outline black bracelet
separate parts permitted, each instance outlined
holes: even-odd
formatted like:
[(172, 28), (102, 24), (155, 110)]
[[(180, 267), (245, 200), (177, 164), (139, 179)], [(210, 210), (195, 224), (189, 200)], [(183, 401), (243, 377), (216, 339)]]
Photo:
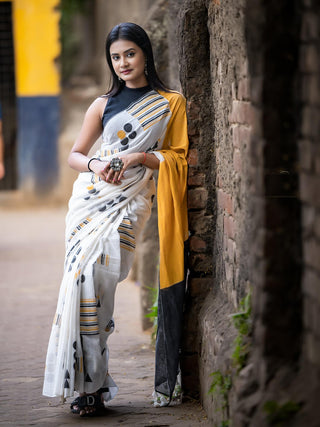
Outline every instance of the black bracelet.
[(87, 167), (90, 172), (94, 172), (90, 167), (90, 165), (91, 161), (95, 160), (102, 161), (98, 158), (92, 157), (94, 158), (91, 158), (88, 162)]

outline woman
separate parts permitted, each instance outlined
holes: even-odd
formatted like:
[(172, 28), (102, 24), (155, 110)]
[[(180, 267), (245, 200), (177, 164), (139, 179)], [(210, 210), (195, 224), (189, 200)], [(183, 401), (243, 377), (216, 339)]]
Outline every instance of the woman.
[[(81, 395), (71, 403), (72, 412), (85, 416), (92, 415), (116, 395), (117, 388), (108, 372), (108, 349), (106, 343), (108, 337), (114, 330), (113, 314), (114, 294), (117, 283), (126, 278), (132, 264), (136, 239), (150, 214), (151, 206), (155, 193), (153, 170), (159, 169), (158, 188), (158, 203), (160, 254), (160, 284), (154, 401), (155, 405), (162, 406), (169, 404), (175, 387), (179, 365), (179, 344), (181, 328), (183, 298), (185, 289), (184, 243), (187, 239), (186, 183), (187, 167), (186, 158), (188, 146), (185, 105), (185, 100), (179, 93), (168, 91), (156, 73), (150, 40), (142, 28), (132, 23), (123, 23), (113, 28), (106, 40), (106, 56), (113, 78), (111, 89), (107, 94), (95, 100), (86, 113), (81, 131), (71, 151), (68, 161), (71, 167), (81, 172), (74, 185), (66, 221), (66, 248), (65, 269), (60, 291), (58, 303), (48, 348), (43, 394), (48, 396), (72, 397), (75, 390)], [(88, 158), (89, 150), (101, 133), (103, 143), (94, 157)]]

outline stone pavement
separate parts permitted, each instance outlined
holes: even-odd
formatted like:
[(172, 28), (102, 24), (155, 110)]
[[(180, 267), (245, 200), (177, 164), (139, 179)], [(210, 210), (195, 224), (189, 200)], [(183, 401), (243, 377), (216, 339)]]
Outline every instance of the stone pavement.
[(110, 338), (110, 372), (119, 387), (118, 395), (110, 403), (104, 415), (94, 418), (82, 418), (69, 412), (69, 404), (62, 405), (58, 399), (45, 398), (41, 394), (46, 348), (56, 303), (62, 273), (64, 250), (64, 225), (65, 209), (59, 208), (42, 209), (36, 208), (21, 209), (4, 208), (0, 209), (0, 296), (1, 300), (0, 323), (0, 425), (7, 426), (60, 426), (77, 425), (96, 426), (100, 425), (117, 426), (201, 426), (205, 427), (209, 425), (205, 415), (198, 402), (188, 401), (181, 405), (165, 408), (154, 408), (151, 404), (154, 354), (150, 347), (150, 335), (141, 331), (139, 317), (139, 287), (132, 282), (124, 282), (117, 287), (115, 315), (116, 331)]

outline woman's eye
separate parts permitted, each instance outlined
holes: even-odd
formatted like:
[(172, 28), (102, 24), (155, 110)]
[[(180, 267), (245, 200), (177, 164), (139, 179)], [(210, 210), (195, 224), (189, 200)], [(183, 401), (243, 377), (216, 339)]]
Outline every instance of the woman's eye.
[(115, 61), (117, 61), (119, 58), (119, 56), (114, 56), (111, 58)]
[(133, 52), (129, 52), (131, 53), (127, 53), (129, 54), (127, 55), (129, 58), (134, 56), (135, 53)]

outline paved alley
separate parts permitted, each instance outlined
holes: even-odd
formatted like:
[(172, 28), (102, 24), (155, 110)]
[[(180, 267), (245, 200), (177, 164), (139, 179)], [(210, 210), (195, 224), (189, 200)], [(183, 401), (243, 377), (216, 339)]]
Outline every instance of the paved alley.
[(0, 346), (0, 425), (7, 426), (60, 426), (79, 425), (94, 426), (98, 425), (119, 426), (209, 426), (208, 422), (198, 403), (189, 401), (182, 405), (166, 408), (154, 408), (151, 403), (153, 376), (154, 353), (150, 347), (150, 335), (141, 331), (139, 316), (139, 288), (134, 282), (125, 282), (119, 285), (116, 293), (115, 318), (116, 330), (109, 340), (110, 356), (110, 372), (119, 387), (119, 392), (103, 415), (95, 418), (81, 418), (71, 413), (68, 404), (62, 405), (59, 400), (42, 397), (42, 384), (46, 350), (48, 340), (62, 274), (64, 251), (64, 221), (66, 210), (61, 208), (43, 209), (35, 208), (14, 210), (7, 208), (0, 211), (1, 234), (0, 243), (0, 285), (1, 299), (0, 322), (1, 327)]

